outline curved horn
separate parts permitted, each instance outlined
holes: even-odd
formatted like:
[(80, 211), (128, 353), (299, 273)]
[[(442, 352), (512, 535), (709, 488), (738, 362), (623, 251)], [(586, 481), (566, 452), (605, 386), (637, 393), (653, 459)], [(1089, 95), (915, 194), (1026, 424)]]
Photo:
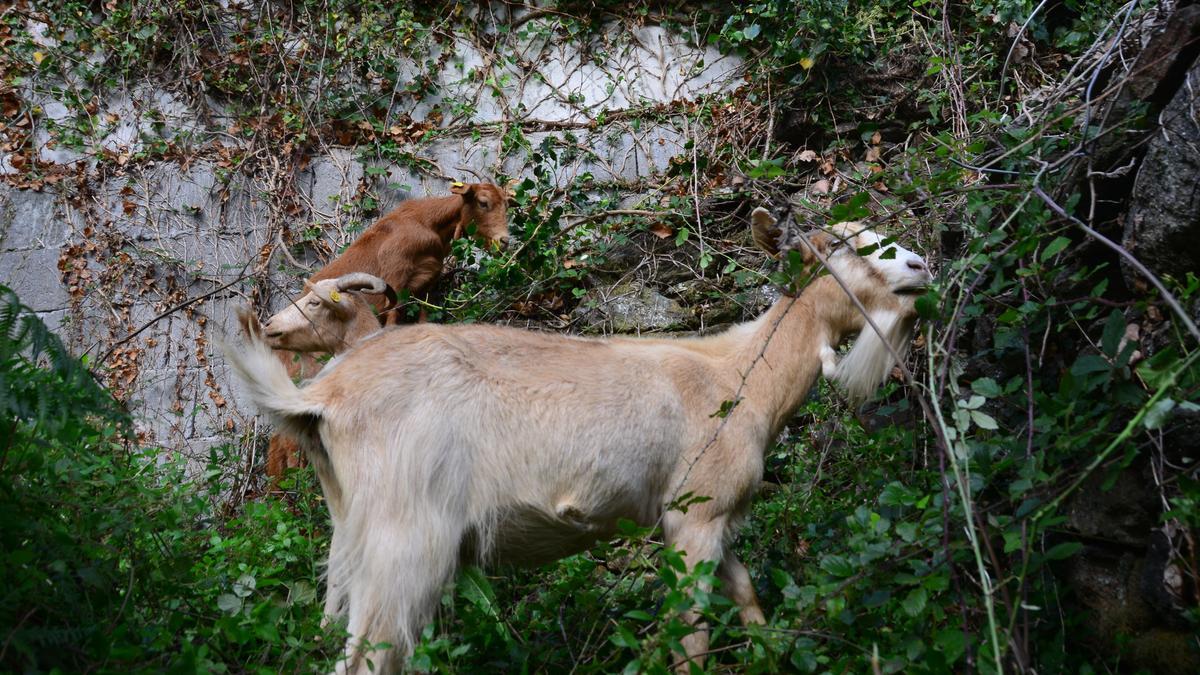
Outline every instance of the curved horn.
[(457, 165), (454, 167), (458, 170), (466, 172), (471, 174), (479, 180), (483, 182), (494, 182), (482, 173), (470, 167), (462, 165)]
[(338, 290), (346, 292), (362, 292), (370, 294), (380, 294), (385, 296), (389, 303), (388, 308), (397, 304), (397, 295), (393, 288), (382, 279), (367, 273), (357, 272), (344, 275), (338, 278), (337, 283)]

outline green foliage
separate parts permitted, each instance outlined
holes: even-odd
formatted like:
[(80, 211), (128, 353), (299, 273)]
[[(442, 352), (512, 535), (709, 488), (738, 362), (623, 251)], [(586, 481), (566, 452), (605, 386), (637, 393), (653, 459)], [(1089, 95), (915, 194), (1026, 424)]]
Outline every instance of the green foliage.
[[(765, 460), (766, 485), (735, 548), (752, 572), (768, 623), (745, 628), (719, 590), (711, 564), (690, 568), (651, 531), (627, 525), (614, 541), (538, 570), (464, 570), (412, 660), (414, 670), (433, 672), (665, 672), (681, 654), (682, 612), (694, 607), (713, 628), (712, 672), (989, 672), (1020, 667), (1052, 672), (1120, 667), (1119, 657), (1080, 650), (1081, 621), (1060, 573), (1084, 548), (1067, 515), (1084, 484), (1108, 485), (1146, 459), (1146, 446), (1197, 409), (1197, 345), (1170, 319), (1153, 341), (1130, 338), (1129, 324), (1161, 311), (1160, 297), (1127, 289), (1120, 271), (1055, 210), (1075, 214), (1083, 191), (1068, 170), (1084, 139), (1085, 114), (1070, 101), (1018, 116), (1003, 101), (1018, 63), (1006, 63), (1012, 35), (1039, 2), (976, 0), (966, 4), (763, 0), (715, 12), (708, 41), (749, 58), (753, 72), (735, 96), (699, 105), (694, 118), (712, 119), (722, 106), (800, 111), (850, 189), (813, 207), (831, 220), (887, 220), (943, 248), (939, 283), (916, 302), (925, 324), (911, 388), (888, 384), (868, 413), (849, 411), (827, 387), (805, 405)], [(190, 466), (132, 441), (124, 413), (38, 320), (6, 293), (0, 313), (0, 502), (6, 594), (0, 597), (0, 668), (15, 670), (328, 670), (342, 636), (321, 629), (319, 561), (328, 542), (328, 523), (310, 473), (295, 473), (288, 500), (233, 500), (227, 470), (241, 461), (234, 445), (214, 449), (206, 466)], [(186, 61), (198, 89), (235, 108), (241, 134), (270, 133), (282, 144), (334, 137), (359, 144), (359, 158), (422, 167), (418, 148), (391, 133), (385, 98), (431, 94), (445, 61), (422, 56), (439, 41), (437, 23), (453, 6), (412, 7), (399, 3), (304, 2), (286, 20), (269, 12), (249, 14), (234, 32), (209, 2), (119, 3), (103, 14), (82, 3), (50, 3), (60, 47), (38, 48), (13, 13), (2, 18), (16, 35), (6, 56), (14, 77), (72, 75), (75, 85), (55, 92), (78, 113), (120, 78)], [(737, 241), (714, 253), (710, 213), (678, 222), (708, 196), (690, 193), (725, 171), (792, 190), (812, 180), (812, 167), (783, 143), (714, 143), (712, 154), (671, 164), (664, 176), (662, 223), (587, 218), (618, 206), (617, 194), (586, 177), (558, 186), (555, 170), (580, 144), (568, 135), (534, 144), (515, 123), (501, 137), (502, 149), (526, 154), (533, 176), (516, 184), (510, 216), (514, 244), (502, 254), (455, 242), (458, 271), (429, 317), (438, 321), (540, 320), (554, 323), (597, 282), (611, 253), (650, 231), (699, 270), (734, 281), (709, 292), (718, 300), (763, 285), (764, 275), (734, 257)], [(1031, 18), (1023, 34), (1050, 59), (1072, 60), (1088, 49), (1116, 4), (1067, 2)], [(1200, 485), (1192, 469), (1163, 482), (1171, 527), (1200, 528)], [(50, 127), (65, 146), (85, 148), (108, 133), (105, 122), (81, 112)], [(308, 35), (294, 54), (293, 77), (326, 84), (320, 95), (284, 80), (276, 66), (281, 35)], [(856, 161), (887, 123), (900, 140), (866, 170)], [(872, 94), (862, 73), (901, 81), (911, 92)], [(600, 20), (620, 7), (614, 2), (557, 8)], [(1200, 300), (1193, 276), (1167, 284), (1187, 307)], [(872, 115), (897, 109), (892, 95), (917, 104), (907, 117), (889, 121)], [(445, 100), (443, 113), (471, 117), (476, 102)], [(589, 37), (587, 21), (563, 19), (571, 37)], [(404, 76), (401, 59), (415, 55), (422, 72)], [(100, 63), (70, 57), (94, 49), (110, 56)], [(279, 113), (252, 126), (265, 100)], [(628, 12), (644, 20), (653, 9), (639, 4)], [(366, 193), (354, 207), (372, 210), (375, 198)], [(659, 113), (635, 110), (632, 125)], [(1021, 74), (1041, 82), (1040, 65)]]
[[(321, 630), (317, 562), (327, 544), (326, 515), (309, 484), (298, 502), (252, 502), (225, 512), (216, 508), (226, 503), (231, 447), (215, 448), (200, 481), (187, 479), (184, 463), (151, 447), (139, 448), (131, 437), (129, 418), (84, 367), (6, 287), (0, 286), (0, 469), (0, 565), (6, 585), (0, 600), (0, 669), (13, 672), (165, 670), (181, 672), (284, 667), (330, 661), (338, 638)], [(332, 648), (323, 656), (321, 638)]]

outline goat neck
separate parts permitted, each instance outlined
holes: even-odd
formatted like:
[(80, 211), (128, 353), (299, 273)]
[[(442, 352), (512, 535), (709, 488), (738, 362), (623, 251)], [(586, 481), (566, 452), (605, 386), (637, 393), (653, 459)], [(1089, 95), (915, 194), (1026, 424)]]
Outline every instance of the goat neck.
[(356, 311), (352, 321), (346, 329), (337, 349), (332, 353), (339, 354), (349, 349), (365, 338), (381, 330), (379, 319), (365, 300), (359, 300), (356, 307)]
[(457, 236), (463, 236), (467, 223), (463, 221), (465, 216), (464, 201), (462, 197), (456, 194), (443, 197), (438, 197), (419, 200), (421, 208), (413, 208), (407, 215), (436, 233), (443, 245), (448, 251), (451, 241)]
[(770, 418), (770, 435), (776, 435), (808, 394), (821, 371), (820, 351), (827, 346), (835, 346), (862, 327), (863, 320), (844, 292), (831, 276), (823, 276), (812, 281), (798, 296), (781, 298), (764, 314), (741, 330), (751, 331), (735, 352), (733, 359), (738, 372), (746, 375), (742, 405)]

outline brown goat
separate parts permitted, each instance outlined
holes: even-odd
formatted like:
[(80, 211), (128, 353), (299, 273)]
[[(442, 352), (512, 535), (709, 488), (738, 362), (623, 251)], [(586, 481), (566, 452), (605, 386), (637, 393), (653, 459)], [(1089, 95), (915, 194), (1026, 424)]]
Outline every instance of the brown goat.
[[(370, 274), (380, 278), (397, 293), (408, 290), (413, 297), (424, 300), (442, 273), (443, 263), (454, 239), (465, 236), (471, 223), (475, 225), (475, 236), (484, 242), (505, 246), (509, 237), (507, 219), (507, 193), (504, 188), (488, 183), (467, 184), (454, 182), (449, 196), (407, 200), (372, 224), (339, 256), (310, 278), (310, 284), (358, 272)], [(267, 459), (267, 475), (274, 479), (282, 475), (285, 469), (303, 466), (295, 441), (277, 434), (270, 441)], [(278, 352), (292, 377), (312, 378), (320, 369), (322, 364), (310, 356), (282, 350)], [(368, 295), (366, 300), (378, 310), (389, 303), (383, 295)], [(384, 324), (396, 323), (398, 311), (390, 311), (381, 318)]]
[[(453, 183), (450, 196), (407, 200), (370, 226), (340, 255), (309, 280), (314, 282), (355, 272), (364, 272), (379, 277), (398, 292), (408, 290), (412, 296), (423, 299), (442, 273), (444, 259), (450, 250), (452, 241), (465, 235), (469, 224), (476, 224), (475, 236), (488, 243), (506, 245), (509, 236), (507, 222), (507, 193), (503, 188), (487, 183), (466, 184)], [(382, 297), (374, 299), (377, 307), (382, 305)], [(387, 323), (395, 322), (390, 314)]]

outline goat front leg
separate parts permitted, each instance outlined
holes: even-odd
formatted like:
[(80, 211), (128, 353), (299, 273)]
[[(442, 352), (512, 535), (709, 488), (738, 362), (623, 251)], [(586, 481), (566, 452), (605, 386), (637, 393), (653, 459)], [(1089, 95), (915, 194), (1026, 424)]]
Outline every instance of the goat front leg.
[[(694, 569), (697, 564), (706, 561), (721, 562), (724, 557), (724, 541), (726, 517), (709, 518), (694, 508), (689, 514), (670, 513), (664, 524), (667, 543), (675, 546), (684, 556), (689, 569)], [(709, 627), (695, 610), (688, 610), (681, 615), (695, 630), (680, 640), (686, 657), (672, 665), (677, 673), (690, 673), (692, 663), (702, 668), (709, 646)], [(706, 592), (711, 591), (711, 583), (701, 581), (696, 585), (699, 590)]]
[(836, 372), (837, 366), (836, 353), (831, 346), (827, 345), (821, 347), (819, 356), (822, 364), (822, 375), (827, 379), (831, 380)]

